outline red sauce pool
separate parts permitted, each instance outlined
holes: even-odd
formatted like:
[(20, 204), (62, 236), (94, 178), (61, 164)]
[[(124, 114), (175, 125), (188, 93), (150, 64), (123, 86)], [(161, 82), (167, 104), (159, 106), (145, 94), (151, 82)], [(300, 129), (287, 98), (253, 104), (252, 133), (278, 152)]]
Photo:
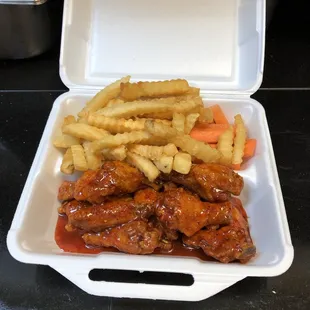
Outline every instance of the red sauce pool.
[[(119, 252), (116, 248), (93, 247), (87, 247), (84, 242), (82, 238), (83, 231), (78, 231), (80, 230), (70, 232), (65, 229), (65, 225), (67, 224), (67, 217), (65, 216), (59, 215), (56, 227), (55, 234), (55, 240), (57, 244), (63, 251), (73, 253), (77, 253), (96, 254), (104, 252)], [(154, 254), (166, 255), (171, 256), (180, 256), (195, 257), (205, 261), (209, 261), (213, 259), (205, 255), (201, 249), (190, 249), (186, 247), (179, 241), (175, 241), (173, 245), (172, 251), (168, 252), (161, 251), (160, 249), (155, 250)]]

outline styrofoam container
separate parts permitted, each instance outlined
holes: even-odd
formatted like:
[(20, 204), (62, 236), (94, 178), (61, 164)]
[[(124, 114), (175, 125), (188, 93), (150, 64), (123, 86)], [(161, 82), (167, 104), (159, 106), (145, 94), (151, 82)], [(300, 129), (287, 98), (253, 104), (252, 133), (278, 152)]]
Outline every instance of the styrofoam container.
[[(91, 0), (66, 0), (64, 6), (64, 11), (60, 67), (61, 79), (71, 90), (56, 99), (51, 112), (20, 200), (7, 239), (8, 248), (12, 256), (21, 262), (49, 265), (89, 294), (104, 296), (161, 299), (197, 301), (211, 296), (248, 276), (276, 276), (286, 271), (293, 261), (293, 250), (268, 127), (264, 110), (261, 105), (249, 97), (261, 85), (264, 55), (265, 1), (261, 0), (169, 0), (148, 1), (144, 0)], [(201, 261), (197, 258), (156, 255), (139, 256), (120, 253), (104, 253), (93, 255), (64, 253), (55, 243), (54, 234), (57, 218), (57, 190), (62, 181), (69, 178), (60, 173), (61, 152), (52, 146), (52, 141), (65, 115), (77, 113), (83, 106), (100, 88), (127, 74), (131, 74), (133, 80), (159, 80), (185, 77), (193, 86), (201, 87), (203, 99), (206, 105), (219, 103), (231, 122), (235, 114), (241, 113), (247, 125), (249, 136), (258, 139), (257, 153), (240, 173), (244, 177), (245, 185), (241, 198), (248, 213), (251, 233), (258, 252), (257, 257), (245, 265)], [(193, 275), (194, 284), (189, 287), (132, 283), (96, 282), (89, 279), (88, 272), (94, 268), (185, 273)]]

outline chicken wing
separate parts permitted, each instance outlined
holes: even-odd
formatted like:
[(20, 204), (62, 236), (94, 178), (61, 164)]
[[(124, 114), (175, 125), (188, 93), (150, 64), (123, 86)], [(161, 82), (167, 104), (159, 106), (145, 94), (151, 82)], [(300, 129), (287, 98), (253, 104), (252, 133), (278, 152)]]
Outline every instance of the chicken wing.
[(120, 195), (134, 192), (143, 187), (144, 175), (137, 169), (123, 162), (117, 161), (111, 161), (105, 163), (101, 169), (86, 171), (82, 176), (75, 184), (74, 197), (77, 201), (86, 200), (92, 203), (100, 203), (104, 201), (106, 196), (111, 195)]
[(74, 195), (75, 183), (76, 182), (64, 181), (59, 188), (58, 195), (58, 199), (64, 201), (70, 200), (74, 199)]
[(74, 227), (88, 231), (94, 231), (96, 232), (111, 227), (129, 222), (138, 219), (148, 219), (154, 212), (158, 197), (158, 193), (152, 189), (148, 188), (137, 192), (134, 198), (129, 197), (125, 198), (120, 198), (98, 204), (89, 204), (88, 202), (73, 200), (65, 204), (62, 208), (65, 208), (65, 212), (68, 217), (68, 224)]
[(165, 192), (162, 195), (161, 203), (158, 204), (156, 210), (156, 214), (159, 220), (168, 228), (174, 230), (178, 230), (188, 236), (192, 236), (202, 228), (207, 225), (215, 225), (219, 224), (221, 225), (230, 223), (232, 214), (231, 202), (228, 201), (223, 203), (214, 203), (202, 202), (199, 197), (182, 188), (172, 189)]
[(152, 253), (156, 248), (160, 246), (161, 232), (160, 230), (156, 228), (150, 223), (141, 220), (137, 220), (116, 227), (107, 229), (99, 233), (85, 233), (82, 237), (85, 243), (92, 246), (113, 247), (117, 248), (120, 251), (131, 254), (148, 254)]
[(238, 260), (245, 263), (255, 256), (256, 250), (251, 238), (247, 221), (241, 211), (239, 211), (240, 205), (237, 207), (233, 207), (232, 212), (232, 220), (230, 224), (217, 230), (202, 230), (190, 237), (183, 236), (183, 242), (187, 245), (193, 247), (201, 247), (206, 254), (224, 263), (227, 263), (236, 260)]
[(243, 185), (243, 178), (231, 169), (225, 166), (217, 164), (202, 164), (192, 165), (190, 172), (186, 175), (173, 171), (168, 175), (162, 175), (163, 179), (182, 185), (195, 192), (201, 197), (211, 202), (221, 201), (225, 201), (229, 200), (231, 194), (240, 195)]

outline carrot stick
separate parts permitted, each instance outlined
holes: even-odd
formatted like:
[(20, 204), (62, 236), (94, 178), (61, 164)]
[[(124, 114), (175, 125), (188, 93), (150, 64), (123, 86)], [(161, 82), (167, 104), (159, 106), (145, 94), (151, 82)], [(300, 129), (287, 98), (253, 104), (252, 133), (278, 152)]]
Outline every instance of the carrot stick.
[(217, 144), (215, 143), (210, 143), (209, 145), (213, 148), (217, 148)]
[(243, 158), (247, 159), (253, 157), (255, 154), (256, 147), (257, 141), (256, 139), (248, 139), (246, 142), (244, 150), (244, 154)]
[(218, 105), (215, 105), (210, 107), (213, 113), (213, 117), (216, 124), (229, 124), (227, 119), (220, 106)]
[(190, 135), (192, 138), (197, 140), (200, 141), (208, 143), (217, 143), (220, 135), (227, 129), (225, 128), (217, 128), (211, 127), (200, 128), (194, 127), (191, 132)]
[(241, 168), (241, 164), (232, 164), (232, 169), (235, 170), (240, 170)]

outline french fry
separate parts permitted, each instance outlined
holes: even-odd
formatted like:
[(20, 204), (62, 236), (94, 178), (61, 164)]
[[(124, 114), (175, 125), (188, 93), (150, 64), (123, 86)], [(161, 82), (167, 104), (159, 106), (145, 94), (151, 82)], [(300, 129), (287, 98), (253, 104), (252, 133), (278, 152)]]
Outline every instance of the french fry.
[(172, 113), (175, 112), (180, 113), (184, 113), (191, 110), (201, 104), (201, 100), (198, 96), (197, 98), (185, 101), (178, 102), (176, 103), (172, 100), (173, 103), (171, 103), (171, 98), (167, 98), (155, 99), (150, 101), (144, 102), (140, 101), (126, 102), (122, 104), (116, 104), (110, 107), (106, 107), (96, 112), (96, 114), (101, 115), (108, 117), (129, 118), (135, 116), (152, 113), (163, 112), (168, 112)]
[(62, 162), (60, 169), (62, 173), (67, 174), (72, 174), (74, 171), (74, 166), (72, 153), (71, 148), (68, 148), (65, 153), (63, 157)]
[(199, 111), (200, 116), (199, 117), (199, 121), (201, 122), (212, 123), (214, 121), (213, 117), (213, 113), (212, 109), (208, 108), (201, 107)]
[(62, 127), (63, 129), (66, 125), (73, 124), (77, 122), (74, 116), (73, 115), (69, 115), (65, 117), (63, 121)]
[(195, 125), (195, 124), (199, 117), (199, 113), (190, 113), (192, 114), (188, 114), (185, 119), (185, 125), (184, 132), (185, 134), (189, 134)]
[(130, 152), (132, 152), (152, 160), (158, 160), (163, 156), (174, 156), (178, 151), (175, 145), (173, 144), (169, 144), (165, 146), (154, 146), (144, 145), (134, 144), (129, 147)]
[(244, 149), (246, 141), (247, 135), (246, 130), (243, 119), (242, 118), (240, 114), (239, 114), (234, 117), (235, 119), (236, 134), (234, 140), (234, 145), (232, 157), (232, 164), (234, 165), (238, 165), (242, 163), (242, 159), (244, 154)]
[(199, 96), (200, 96), (200, 88), (192, 87), (191, 86), (187, 93), (188, 95)]
[(128, 152), (127, 151), (127, 156), (126, 160), (132, 165), (139, 169), (139, 170), (143, 172), (150, 182), (152, 182), (157, 178), (160, 173), (160, 172), (157, 167), (153, 164), (151, 160), (134, 153)]
[(190, 88), (187, 81), (179, 79), (177, 80), (163, 81), (157, 82), (153, 82), (123, 83), (121, 85), (121, 98), (127, 101), (133, 101), (139, 98), (144, 97), (153, 97), (168, 96), (179, 95), (184, 94), (190, 90)]
[(174, 112), (176, 113), (173, 113), (172, 125), (173, 129), (174, 127), (177, 131), (185, 133), (184, 132), (185, 124), (185, 118), (184, 114), (178, 113)]
[(76, 124), (72, 124), (66, 125), (63, 129), (63, 133), (79, 138), (84, 139), (88, 141), (93, 141), (97, 140), (102, 139), (106, 136), (110, 134), (109, 133), (103, 129), (100, 129), (96, 127), (81, 123), (74, 123)]
[(230, 126), (230, 128), (220, 135), (217, 145), (217, 148), (222, 155), (221, 160), (220, 158), (220, 163), (225, 164), (223, 165), (228, 165), (232, 163), (233, 146), (234, 134), (232, 126)]
[(113, 106), (114, 104), (118, 104), (123, 103), (125, 102), (123, 100), (119, 98), (114, 98), (116, 99), (111, 99), (106, 106), (106, 107)]
[(88, 166), (84, 151), (83, 147), (80, 145), (73, 145), (71, 147), (73, 162), (75, 170), (80, 171), (86, 171), (88, 170)]
[(192, 163), (192, 159), (191, 155), (187, 153), (179, 152), (174, 156), (173, 165), (173, 170), (177, 171), (179, 173), (184, 174), (188, 174), (191, 168)]
[(81, 118), (80, 116), (77, 121), (79, 123), (88, 124), (87, 117), (87, 115), (84, 115), (86, 116)]
[(127, 148), (123, 145), (122, 145), (112, 149), (103, 149), (101, 152), (105, 160), (117, 160), (121, 161), (125, 160), (125, 159), (127, 155)]
[(137, 120), (128, 119), (130, 120), (113, 118), (102, 116), (103, 115), (90, 114), (88, 118), (88, 123), (91, 125), (107, 130), (112, 134), (128, 132), (136, 130), (142, 130), (144, 129), (145, 119), (135, 119)]
[(169, 142), (173, 143), (184, 151), (197, 158), (202, 160), (207, 163), (212, 162), (217, 162), (221, 156), (220, 152), (216, 149), (211, 148), (208, 144), (192, 139), (189, 135), (183, 135), (178, 133), (178, 131), (173, 128), (151, 121), (147, 121), (145, 124), (145, 129), (153, 135), (161, 137), (165, 137)]
[(164, 173), (168, 174), (172, 171), (173, 163), (173, 157), (171, 156), (162, 156), (160, 159), (156, 160), (153, 161), (157, 168)]
[(57, 136), (53, 142), (53, 145), (58, 148), (69, 148), (73, 145), (78, 145), (80, 144), (80, 140), (78, 138), (70, 136), (71, 135), (61, 134)]
[(89, 169), (94, 170), (100, 168), (102, 164), (102, 159), (100, 155), (98, 154), (96, 154), (92, 151), (90, 146), (91, 142), (87, 142), (89, 141), (83, 143), (84, 151), (87, 163)]
[(108, 148), (112, 148), (116, 147), (120, 145), (138, 143), (145, 141), (146, 141), (151, 138), (151, 134), (145, 131), (134, 131), (130, 132), (127, 132), (122, 134), (110, 135), (107, 136), (100, 140), (94, 141), (91, 146), (93, 151), (93, 152), (97, 152), (103, 149)]
[(78, 112), (78, 116), (83, 117), (88, 112), (94, 112), (106, 106), (109, 102), (111, 100), (119, 96), (120, 92), (120, 87), (121, 83), (125, 83), (129, 82), (131, 76), (127, 76), (109, 85), (99, 92), (89, 101), (84, 109), (79, 113)]

